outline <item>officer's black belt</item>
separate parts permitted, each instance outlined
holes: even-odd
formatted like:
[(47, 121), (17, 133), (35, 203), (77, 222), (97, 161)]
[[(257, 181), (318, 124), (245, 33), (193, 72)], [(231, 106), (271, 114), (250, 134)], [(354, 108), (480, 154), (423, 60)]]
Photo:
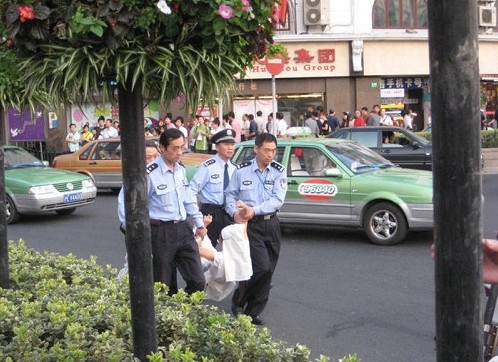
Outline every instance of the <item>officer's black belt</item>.
[(211, 204), (203, 203), (201, 204), (201, 208), (204, 208), (213, 210), (217, 209), (224, 210), (224, 205)]
[(258, 222), (266, 220), (269, 220), (275, 216), (276, 216), (276, 213), (270, 213), (272, 214), (258, 215), (253, 217), (249, 222)]
[(182, 220), (164, 221), (156, 219), (150, 219), (150, 225), (153, 226), (158, 226), (170, 224), (177, 224), (183, 222), (183, 220)]

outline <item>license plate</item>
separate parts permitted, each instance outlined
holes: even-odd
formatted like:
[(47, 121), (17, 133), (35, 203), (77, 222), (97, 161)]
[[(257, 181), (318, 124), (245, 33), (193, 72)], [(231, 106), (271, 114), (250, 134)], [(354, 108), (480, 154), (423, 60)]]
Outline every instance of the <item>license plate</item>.
[(76, 201), (77, 201), (81, 200), (82, 196), (82, 193), (74, 193), (72, 194), (64, 195), (64, 202), (69, 203)]

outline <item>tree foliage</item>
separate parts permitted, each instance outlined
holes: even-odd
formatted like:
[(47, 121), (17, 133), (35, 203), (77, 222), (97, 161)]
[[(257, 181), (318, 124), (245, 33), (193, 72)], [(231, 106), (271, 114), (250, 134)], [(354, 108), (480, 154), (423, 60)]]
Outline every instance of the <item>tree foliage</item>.
[(43, 103), (56, 106), (70, 102), (83, 102), (92, 100), (97, 90), (106, 98), (112, 90), (110, 80), (125, 84), (128, 79), (132, 79), (134, 85), (138, 78), (142, 78), (142, 93), (146, 95), (157, 97), (162, 101), (169, 101), (184, 93), (187, 105), (194, 106), (201, 100), (208, 103), (234, 84), (234, 76), (240, 73), (255, 60), (264, 56), (273, 42), (273, 26), (271, 20), (273, 0), (159, 0), (26, 0), (5, 1), (1, 8), (3, 22), (7, 32), (6, 46), (19, 56), (20, 78), (26, 87), (25, 99), (43, 98)]

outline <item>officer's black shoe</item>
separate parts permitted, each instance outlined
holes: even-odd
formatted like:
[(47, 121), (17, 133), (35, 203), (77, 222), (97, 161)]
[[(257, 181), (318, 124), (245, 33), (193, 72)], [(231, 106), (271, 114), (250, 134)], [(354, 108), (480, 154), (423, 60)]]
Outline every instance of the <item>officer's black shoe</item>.
[(236, 318), (237, 317), (239, 316), (237, 315), (244, 314), (243, 309), (243, 307), (238, 306), (234, 304), (232, 304), (232, 309), (231, 307), (232, 312)]
[(239, 289), (236, 289), (233, 295), (232, 300), (231, 310), (235, 317), (243, 313), (244, 308), (238, 304), (239, 296)]
[(252, 323), (255, 325), (259, 325), (259, 326), (267, 324), (265, 322), (265, 321), (258, 316), (251, 316), (252, 320)]

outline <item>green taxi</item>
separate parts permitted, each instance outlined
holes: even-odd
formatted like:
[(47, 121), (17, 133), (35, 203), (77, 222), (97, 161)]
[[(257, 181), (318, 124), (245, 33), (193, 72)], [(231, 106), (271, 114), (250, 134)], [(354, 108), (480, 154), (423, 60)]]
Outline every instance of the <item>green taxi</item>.
[(60, 215), (68, 215), (73, 213), (77, 207), (91, 204), (95, 201), (97, 190), (92, 180), (89, 176), (69, 171), (52, 169), (34, 156), (21, 148), (13, 146), (4, 146), (4, 157), (6, 200), (6, 221), (10, 224), (17, 222), (23, 214), (44, 213), (54, 211)]
[[(381, 245), (394, 245), (402, 241), (410, 230), (430, 230), (433, 226), (433, 196), (432, 173), (427, 171), (399, 168), (370, 149), (353, 141), (338, 139), (308, 139), (290, 140), (279, 139), (275, 159), (286, 167), (288, 192), (284, 204), (278, 215), (282, 225), (303, 226), (311, 225), (326, 226), (358, 227), (363, 229), (371, 242)], [(238, 143), (233, 162), (242, 163), (255, 157), (253, 141)]]

